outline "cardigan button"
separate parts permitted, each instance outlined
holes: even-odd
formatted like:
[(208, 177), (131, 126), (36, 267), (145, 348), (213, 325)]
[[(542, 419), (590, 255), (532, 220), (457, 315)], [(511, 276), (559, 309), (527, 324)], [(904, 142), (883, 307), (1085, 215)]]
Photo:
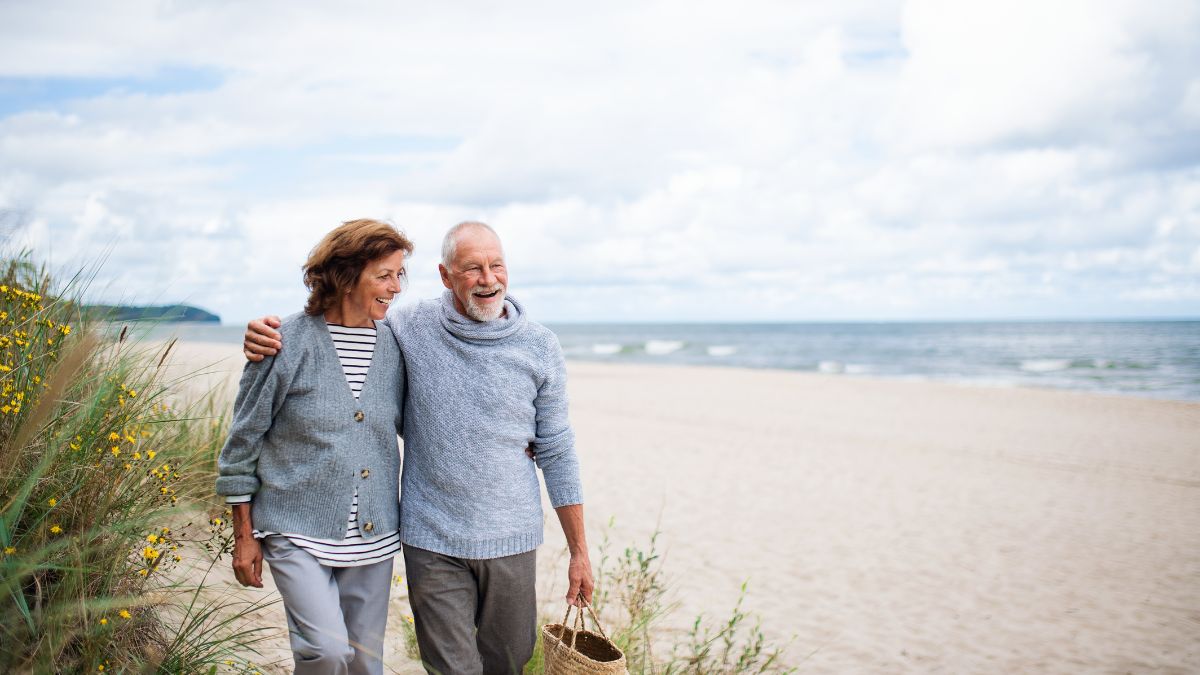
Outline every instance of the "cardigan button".
[(362, 410), (354, 412), (354, 418), (356, 422), (362, 422), (365, 416)]
[(363, 530), (368, 533), (373, 531), (373, 523), (369, 521), (363, 525)]
[(363, 469), (360, 473), (361, 478), (366, 479), (370, 476), (370, 470), (368, 469)]

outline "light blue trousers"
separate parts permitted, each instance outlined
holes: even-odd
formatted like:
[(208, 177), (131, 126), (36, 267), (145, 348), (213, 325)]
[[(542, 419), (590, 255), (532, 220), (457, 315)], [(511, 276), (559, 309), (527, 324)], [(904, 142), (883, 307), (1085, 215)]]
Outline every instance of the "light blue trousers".
[(384, 634), (386, 629), (393, 559), (358, 567), (324, 567), (309, 553), (295, 546), (285, 536), (273, 535), (262, 540), (263, 555), (284, 603), (297, 675), (382, 675)]

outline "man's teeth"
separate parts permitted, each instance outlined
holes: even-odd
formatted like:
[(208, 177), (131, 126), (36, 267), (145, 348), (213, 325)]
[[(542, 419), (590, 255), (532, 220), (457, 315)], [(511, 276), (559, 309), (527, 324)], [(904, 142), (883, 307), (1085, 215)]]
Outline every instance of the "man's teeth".
[(478, 297), (488, 298), (493, 297), (500, 291), (492, 291), (488, 293), (476, 293), (475, 295)]
[(375, 298), (376, 302), (383, 304), (390, 304), (390, 299), (380, 298)]

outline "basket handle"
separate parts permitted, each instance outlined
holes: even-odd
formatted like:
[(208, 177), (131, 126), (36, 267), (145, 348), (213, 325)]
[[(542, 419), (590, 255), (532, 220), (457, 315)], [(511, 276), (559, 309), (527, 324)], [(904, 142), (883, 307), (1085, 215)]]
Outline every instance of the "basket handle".
[(574, 650), (576, 637), (580, 631), (585, 628), (583, 612), (583, 609), (586, 608), (592, 619), (594, 625), (604, 639), (609, 640), (594, 610), (581, 593), (577, 597), (580, 604), (579, 606), (568, 604), (567, 609), (562, 622), (562, 631), (560, 631), (559, 640), (561, 641), (566, 630), (567, 622), (571, 614), (572, 607), (577, 610), (573, 624), (573, 630), (572, 639), (570, 642), (570, 649)]

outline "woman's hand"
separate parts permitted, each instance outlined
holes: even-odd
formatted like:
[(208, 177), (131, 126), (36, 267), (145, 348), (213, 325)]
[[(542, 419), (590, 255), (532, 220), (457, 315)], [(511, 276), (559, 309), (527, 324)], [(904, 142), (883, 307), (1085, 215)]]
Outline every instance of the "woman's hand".
[(232, 566), (238, 582), (244, 586), (251, 586), (262, 589), (262, 568), (263, 556), (260, 542), (253, 537), (253, 529), (251, 524), (250, 511), (251, 506), (248, 502), (233, 505), (234, 546)]

